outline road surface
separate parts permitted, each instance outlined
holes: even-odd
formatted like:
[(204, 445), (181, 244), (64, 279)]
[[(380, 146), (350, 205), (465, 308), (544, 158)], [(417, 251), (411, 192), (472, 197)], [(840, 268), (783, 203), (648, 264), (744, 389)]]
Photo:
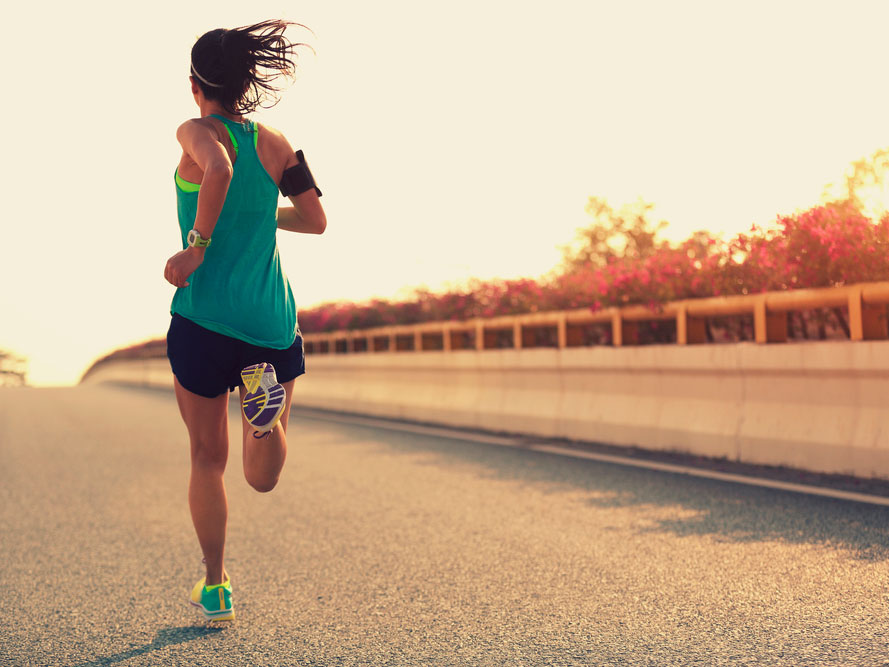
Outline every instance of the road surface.
[(371, 427), (318, 413), (295, 412), (290, 429), (290, 454), (279, 487), (270, 494), (255, 493), (242, 478), (236, 404), (232, 411), (232, 450), (226, 479), (231, 503), (227, 555), (238, 619), (228, 626), (210, 626), (185, 602), (190, 587), (203, 574), (186, 504), (187, 438), (171, 393), (106, 386), (53, 389), (0, 388), (0, 665), (95, 666), (120, 665), (436, 665), (889, 665), (889, 509), (626, 467), (434, 435)]

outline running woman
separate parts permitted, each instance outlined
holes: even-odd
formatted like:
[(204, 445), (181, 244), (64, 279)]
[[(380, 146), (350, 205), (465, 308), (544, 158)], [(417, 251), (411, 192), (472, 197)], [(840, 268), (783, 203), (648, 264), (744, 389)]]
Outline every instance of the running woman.
[[(191, 465), (188, 498), (192, 519), (204, 557), (207, 575), (194, 586), (190, 600), (211, 620), (233, 620), (232, 585), (223, 563), (228, 502), (222, 478), (228, 456), (228, 393), (239, 387), (242, 408), (244, 473), (248, 483), (262, 493), (275, 488), (287, 454), (286, 433), (294, 379), (304, 373), (303, 349), (292, 290), (281, 266), (276, 241), (277, 229), (319, 235), (326, 229), (326, 217), (319, 200), (320, 193), (305, 162), (280, 132), (247, 119), (245, 115), (276, 102), (274, 80), (295, 73), (294, 46), (283, 34), (289, 22), (267, 21), (239, 28), (211, 30), (199, 38), (191, 50), (190, 86), (201, 116), (182, 123), (176, 134), (183, 151), (175, 175), (179, 225), (184, 249), (167, 260), (164, 276), (175, 287), (167, 344), (178, 405), (190, 438)], [(293, 206), (277, 208), (279, 188)]]

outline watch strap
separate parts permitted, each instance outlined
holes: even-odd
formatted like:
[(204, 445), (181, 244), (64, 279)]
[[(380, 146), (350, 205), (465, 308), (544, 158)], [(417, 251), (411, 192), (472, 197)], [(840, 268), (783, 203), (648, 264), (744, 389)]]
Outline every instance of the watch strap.
[(203, 239), (200, 234), (196, 229), (192, 229), (188, 234), (187, 239), (187, 245), (190, 247), (196, 247), (205, 248), (211, 244), (211, 238)]

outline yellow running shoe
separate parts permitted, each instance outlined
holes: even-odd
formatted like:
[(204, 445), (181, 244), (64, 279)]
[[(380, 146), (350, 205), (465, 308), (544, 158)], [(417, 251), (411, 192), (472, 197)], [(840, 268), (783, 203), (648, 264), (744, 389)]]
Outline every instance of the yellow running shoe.
[(235, 616), (232, 600), (232, 590), (230, 580), (228, 576), (223, 583), (211, 586), (204, 586), (205, 578), (201, 579), (194, 587), (191, 593), (190, 602), (193, 606), (199, 607), (207, 619), (217, 621), (234, 620)]

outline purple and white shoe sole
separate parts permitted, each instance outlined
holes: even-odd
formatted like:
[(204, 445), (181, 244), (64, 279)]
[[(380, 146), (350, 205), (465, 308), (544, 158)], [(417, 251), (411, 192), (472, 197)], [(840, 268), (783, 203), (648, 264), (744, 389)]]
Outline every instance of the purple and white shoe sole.
[(274, 428), (284, 410), (286, 403), (286, 392), (283, 386), (277, 382), (274, 369), (271, 364), (263, 363), (243, 369), (241, 374), (248, 391), (242, 402), (242, 409), (247, 420), (255, 430), (261, 433), (267, 432)]

